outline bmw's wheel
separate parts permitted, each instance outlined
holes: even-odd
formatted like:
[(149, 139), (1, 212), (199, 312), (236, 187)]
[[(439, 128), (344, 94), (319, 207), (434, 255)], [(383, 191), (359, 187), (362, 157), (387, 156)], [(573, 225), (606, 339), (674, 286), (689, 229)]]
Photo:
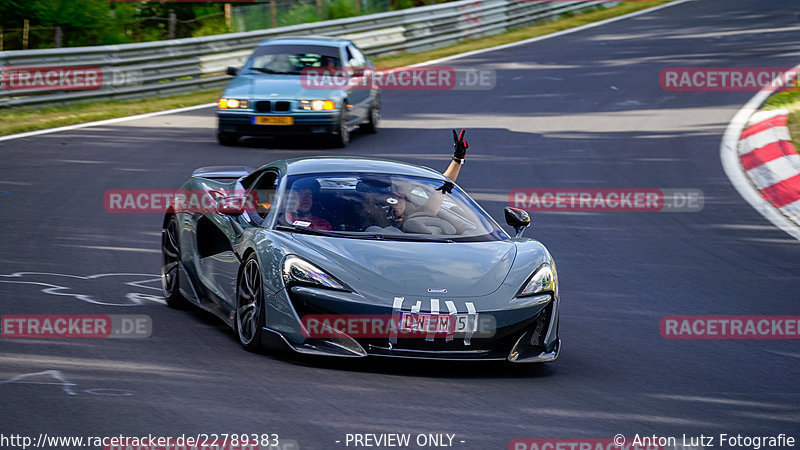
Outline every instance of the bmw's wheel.
[(163, 292), (168, 306), (175, 308), (182, 309), (189, 305), (187, 301), (181, 294), (179, 288), (180, 260), (180, 250), (178, 234), (178, 221), (176, 216), (172, 215), (162, 233), (162, 262), (161, 279)]
[(370, 108), (369, 115), (367, 123), (361, 126), (361, 129), (365, 132), (371, 134), (377, 133), (380, 119), (380, 99), (377, 97), (373, 104)]
[(350, 134), (349, 130), (347, 126), (347, 120), (346, 109), (343, 107), (340, 114), (339, 126), (337, 132), (333, 136), (334, 145), (338, 147), (343, 148), (347, 146), (349, 142), (350, 138)]
[(263, 287), (261, 271), (255, 254), (251, 254), (240, 272), (237, 287), (236, 329), (242, 346), (249, 351), (255, 351), (259, 349), (262, 331), (264, 324), (263, 301)]
[(217, 134), (219, 144), (226, 146), (236, 146), (238, 143), (239, 137), (237, 134), (231, 133), (222, 132), (218, 132), (218, 136)]

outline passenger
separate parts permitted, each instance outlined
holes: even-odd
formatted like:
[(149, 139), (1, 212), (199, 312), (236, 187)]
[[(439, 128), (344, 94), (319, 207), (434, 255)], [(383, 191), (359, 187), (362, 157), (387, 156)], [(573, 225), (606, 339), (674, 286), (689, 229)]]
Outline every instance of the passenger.
[(314, 178), (304, 178), (294, 182), (288, 197), (288, 203), (285, 217), (287, 222), (292, 225), (297, 226), (321, 230), (332, 230), (332, 226), (327, 220), (317, 217), (310, 212), (314, 203), (314, 196), (319, 193), (319, 184)]
[[(419, 211), (414, 210), (413, 206), (409, 206), (409, 194), (404, 186), (393, 185), (388, 198), (389, 208), (388, 217), (390, 221), (389, 226), (402, 231), (406, 219), (412, 214)], [(443, 174), (453, 182), (455, 182), (464, 163), (466, 154), (468, 147), (468, 143), (464, 138), (466, 130), (463, 128), (459, 134), (453, 129), (454, 149), (454, 153), (453, 158), (448, 167)], [(433, 216), (437, 215), (443, 201), (445, 193), (449, 193), (453, 187), (451, 183), (446, 183), (442, 187), (438, 188), (436, 192), (431, 194), (427, 202), (421, 210)]]

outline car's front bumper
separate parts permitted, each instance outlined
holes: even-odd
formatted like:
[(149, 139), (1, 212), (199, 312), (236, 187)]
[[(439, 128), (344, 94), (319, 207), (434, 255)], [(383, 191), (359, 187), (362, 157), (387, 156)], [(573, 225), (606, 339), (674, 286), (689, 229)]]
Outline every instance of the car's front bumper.
[[(558, 337), (559, 300), (556, 296), (547, 294), (531, 298), (523, 307), (507, 301), (479, 299), (472, 301), (457, 298), (449, 299), (457, 308), (459, 314), (468, 313), (466, 303), (474, 304), (474, 312), (485, 323), (492, 323), (492, 329), (484, 330), (467, 338), (464, 334), (451, 335), (437, 334), (432, 338), (422, 337), (348, 335), (340, 332), (335, 338), (325, 337), (288, 336), (280, 332), (284, 341), (296, 352), (335, 356), (360, 357), (369, 356), (426, 359), (471, 360), (507, 360), (514, 363), (530, 363), (549, 362), (557, 359), (560, 349), (560, 341)], [(364, 315), (390, 317), (410, 311), (414, 304), (425, 305), (427, 299), (406, 298), (400, 309), (370, 301), (358, 294), (306, 287), (294, 287), (279, 293), (287, 299), (296, 318), (298, 328), (302, 328), (302, 317), (309, 315)], [(436, 312), (423, 305), (419, 313)], [(445, 304), (446, 299), (441, 299), (441, 305)], [(273, 332), (268, 323), (268, 331)]]
[[(227, 133), (243, 136), (263, 136), (317, 134), (329, 134), (339, 131), (339, 113), (327, 114), (307, 113), (299, 114), (289, 113), (283, 114), (277, 113), (273, 114), (241, 113), (227, 113), (218, 112), (218, 132)], [(257, 125), (253, 124), (253, 118), (257, 116), (292, 116), (294, 125)]]

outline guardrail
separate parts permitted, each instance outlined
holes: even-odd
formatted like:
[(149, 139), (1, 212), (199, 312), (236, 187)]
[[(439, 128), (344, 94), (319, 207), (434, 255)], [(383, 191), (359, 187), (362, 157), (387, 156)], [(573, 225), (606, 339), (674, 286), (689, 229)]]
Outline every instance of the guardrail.
[[(616, 5), (619, 1), (535, 1), (513, 0), (464, 0), (455, 2), (363, 16), (248, 32), (133, 44), (0, 52), (0, 69), (6, 73), (0, 93), (0, 107), (65, 103), (91, 99), (124, 99), (141, 98), (221, 87), (231, 78), (223, 74), (227, 66), (241, 66), (256, 45), (267, 38), (288, 35), (323, 35), (347, 37), (355, 42), (371, 57), (381, 57), (406, 52), (419, 52), (447, 46), (466, 40), (500, 33), (589, 8)], [(17, 68), (29, 68), (26, 79), (10, 83), (6, 76)], [(93, 69), (86, 73), (71, 70), (79, 67)]]

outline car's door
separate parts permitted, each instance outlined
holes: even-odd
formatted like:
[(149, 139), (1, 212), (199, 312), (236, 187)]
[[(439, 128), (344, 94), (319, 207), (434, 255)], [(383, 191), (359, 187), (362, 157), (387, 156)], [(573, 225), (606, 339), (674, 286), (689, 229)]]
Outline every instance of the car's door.
[(229, 198), (235, 207), (240, 201), (247, 206), (243, 213), (228, 213), (221, 207), (215, 212), (211, 211), (206, 213), (198, 220), (197, 231), (197, 250), (200, 261), (200, 275), (204, 284), (214, 292), (215, 301), (220, 309), (227, 312), (235, 305), (236, 285), (238, 272), (241, 262), (236, 251), (243, 238), (243, 231), (248, 228), (259, 226), (269, 212), (279, 172), (272, 170), (263, 170), (246, 177), (232, 191), (220, 192), (222, 198)]
[(348, 96), (348, 100), (352, 107), (350, 114), (350, 121), (364, 119), (367, 115), (369, 110), (370, 90), (370, 84), (371, 80), (370, 75), (367, 71), (369, 70), (366, 58), (354, 45), (348, 44), (345, 49), (346, 57), (346, 64), (350, 72), (351, 79), (349, 85)]

